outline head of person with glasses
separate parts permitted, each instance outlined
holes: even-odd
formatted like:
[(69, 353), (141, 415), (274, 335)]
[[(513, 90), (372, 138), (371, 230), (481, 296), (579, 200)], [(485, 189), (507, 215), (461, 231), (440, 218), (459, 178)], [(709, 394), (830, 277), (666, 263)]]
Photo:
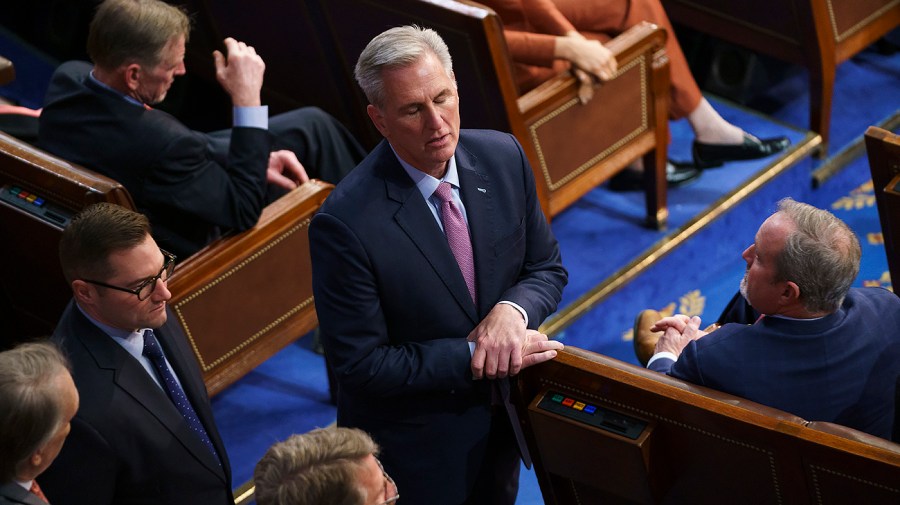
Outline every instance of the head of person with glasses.
[(77, 304), (91, 318), (110, 327), (124, 329), (157, 328), (166, 322), (166, 302), (172, 297), (165, 284), (175, 267), (175, 257), (159, 248), (150, 234), (150, 224), (145, 216), (114, 204), (98, 203), (85, 209), (74, 217), (63, 233), (60, 244), (60, 259), (64, 275), (71, 287)]
[(87, 207), (74, 216), (62, 233), (59, 248), (61, 267), (74, 296), (61, 315), (51, 337), (62, 349), (71, 362), (73, 383), (84, 393), (65, 445), (51, 466), (41, 475), (41, 486), (53, 505), (137, 505), (145, 503), (164, 503), (168, 505), (234, 505), (230, 464), (212, 410), (201, 369), (187, 337), (167, 305), (172, 296), (167, 284), (174, 271), (175, 257), (160, 249), (151, 235), (150, 225), (146, 216), (115, 204), (99, 203)]
[(377, 458), (379, 447), (364, 431), (355, 428), (329, 427), (293, 436), (270, 447), (257, 465), (254, 472), (255, 498), (258, 505), (311, 505), (316, 504), (349, 505), (379, 505), (396, 503), (399, 498), (398, 489)]

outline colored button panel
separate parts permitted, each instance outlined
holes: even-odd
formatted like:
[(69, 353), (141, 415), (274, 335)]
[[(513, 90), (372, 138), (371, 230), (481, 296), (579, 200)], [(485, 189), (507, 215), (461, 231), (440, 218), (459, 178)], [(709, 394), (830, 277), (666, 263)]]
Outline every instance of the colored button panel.
[(546, 392), (537, 405), (539, 409), (562, 416), (572, 422), (583, 424), (634, 440), (638, 439), (648, 426), (647, 422), (602, 406), (594, 405), (553, 390)]

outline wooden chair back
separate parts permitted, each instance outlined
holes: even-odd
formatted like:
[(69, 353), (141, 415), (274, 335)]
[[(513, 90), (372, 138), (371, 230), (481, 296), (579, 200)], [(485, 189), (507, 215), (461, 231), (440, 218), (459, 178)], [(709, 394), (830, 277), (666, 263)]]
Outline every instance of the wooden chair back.
[(312, 269), (309, 251), (308, 229), (311, 219), (334, 187), (330, 184), (313, 179), (267, 206), (255, 227), (242, 233), (218, 240), (185, 260), (176, 270), (169, 282), (172, 298), (169, 302), (193, 346), (210, 394), (218, 393), (287, 345), (303, 336), (318, 326), (312, 292)]
[[(883, 237), (883, 241), (892, 282), (900, 279), (900, 136), (883, 129), (870, 125), (865, 134), (865, 141), (869, 164)], [(893, 291), (898, 292), (896, 286)]]
[(546, 504), (705, 503), (792, 504), (823, 503), (818, 493), (830, 492), (835, 472), (849, 481), (868, 481), (854, 487), (860, 498), (893, 496), (893, 501), (860, 501), (868, 503), (896, 502), (897, 476), (900, 471), (900, 446), (843, 427), (861, 440), (853, 442), (817, 427), (794, 415), (570, 346), (560, 353), (555, 360), (526, 369), (519, 375), (517, 403)]

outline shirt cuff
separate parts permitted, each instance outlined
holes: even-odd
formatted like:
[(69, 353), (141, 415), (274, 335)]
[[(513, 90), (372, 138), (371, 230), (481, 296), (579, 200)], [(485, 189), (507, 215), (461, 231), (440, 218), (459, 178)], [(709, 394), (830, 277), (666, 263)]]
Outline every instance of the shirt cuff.
[(517, 310), (522, 316), (524, 320), (526, 329), (529, 321), (527, 313), (522, 307), (515, 303), (511, 301), (502, 300), (496, 303), (501, 304), (506, 304), (511, 306)]
[(253, 128), (268, 129), (268, 106), (250, 106), (246, 107), (233, 107), (233, 126), (238, 127), (248, 127)]
[(670, 352), (663, 351), (655, 354), (651, 357), (646, 366), (646, 368), (650, 368), (650, 365), (659, 359), (671, 359), (673, 362), (677, 360), (678, 357), (674, 354)]
[(468, 347), (469, 345), (470, 356), (473, 356), (474, 354), (475, 346), (476, 346), (475, 342), (469, 341), (467, 341)]

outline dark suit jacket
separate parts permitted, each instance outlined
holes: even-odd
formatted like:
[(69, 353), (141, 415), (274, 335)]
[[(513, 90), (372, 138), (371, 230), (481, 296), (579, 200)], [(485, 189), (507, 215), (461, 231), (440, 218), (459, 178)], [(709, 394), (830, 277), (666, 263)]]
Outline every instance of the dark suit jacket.
[(488, 131), (463, 130), (456, 153), (462, 198), (468, 217), (474, 255), (479, 304), (475, 307), (446, 239), (413, 182), (384, 141), (336, 187), (310, 225), (314, 293), (324, 346), (339, 382), (338, 424), (366, 429), (383, 448), (383, 462), (410, 503), (462, 503), (483, 460), (491, 416), (490, 380), (472, 381), (467, 336), (499, 300), (512, 300), (528, 312), (530, 327), (536, 328), (556, 307), (567, 279), (556, 241), (538, 204), (532, 172), (519, 144), (511, 135)]
[(688, 345), (676, 362), (666, 359), (657, 360), (650, 367), (691, 382), (717, 389), (795, 414), (807, 420), (834, 422), (890, 440), (894, 409), (894, 390), (900, 367), (900, 299), (892, 293), (880, 288), (853, 288), (840, 309), (831, 315), (812, 321), (797, 321), (768, 316), (753, 325), (731, 323)]
[(41, 487), (53, 505), (128, 505), (147, 504), (220, 505), (233, 504), (230, 467), (224, 446), (219, 435), (199, 368), (186, 339), (174, 323), (175, 315), (170, 310), (168, 323), (154, 331), (196, 412), (221, 458), (219, 462), (191, 429), (166, 394), (152, 379), (139, 362), (82, 314), (72, 302), (66, 309), (52, 337), (66, 352), (72, 364), (74, 381), (80, 395), (80, 407), (72, 423), (71, 431), (58, 457), (40, 479)]
[(0, 505), (48, 505), (42, 500), (36, 495), (27, 490), (15, 483), (13, 482), (0, 485)]
[(184, 258), (207, 244), (217, 233), (219, 228), (242, 231), (255, 225), (265, 204), (267, 162), (272, 143), (271, 137), (267, 131), (255, 128), (232, 128), (230, 150), (225, 160), (217, 153), (206, 134), (191, 130), (171, 115), (160, 110), (147, 110), (98, 85), (88, 78), (92, 66), (85, 62), (72, 61), (62, 64), (53, 75), (40, 119), (39, 144), (42, 148), (66, 160), (99, 172), (122, 183), (132, 196), (138, 208), (151, 219), (154, 237), (160, 246)]

